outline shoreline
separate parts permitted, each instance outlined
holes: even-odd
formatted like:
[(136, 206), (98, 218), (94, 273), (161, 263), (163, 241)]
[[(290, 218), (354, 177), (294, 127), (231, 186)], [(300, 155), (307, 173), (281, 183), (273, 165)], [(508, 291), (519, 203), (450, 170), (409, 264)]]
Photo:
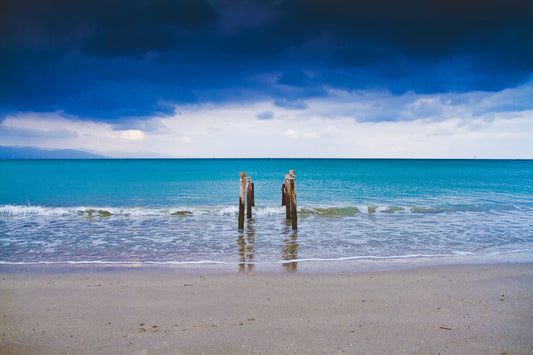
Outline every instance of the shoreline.
[(417, 266), (393, 271), (319, 272), (271, 273), (258, 271), (200, 273), (172, 267), (108, 268), (80, 267), (60, 268), (40, 267), (22, 268), (0, 266), (0, 304), (2, 321), (0, 327), (0, 354), (70, 353), (75, 354), (164, 354), (233, 353), (237, 354), (334, 353), (409, 353), (418, 354), (441, 353), (533, 354), (533, 341), (529, 333), (533, 326), (533, 263), (456, 264), (450, 265)]
[(69, 262), (22, 262), (18, 263), (0, 262), (0, 273), (39, 273), (46, 272), (55, 273), (84, 272), (103, 272), (113, 270), (121, 271), (148, 270), (189, 274), (220, 274), (246, 272), (269, 274), (298, 273), (311, 274), (358, 273), (390, 271), (403, 271), (417, 268), (462, 265), (528, 264), (533, 264), (533, 255), (529, 251), (519, 253), (508, 253), (496, 255), (419, 256), (391, 257), (352, 257), (336, 259), (290, 259), (274, 262), (218, 262), (214, 261), (184, 262), (137, 262), (133, 261), (121, 262), (91, 261)]

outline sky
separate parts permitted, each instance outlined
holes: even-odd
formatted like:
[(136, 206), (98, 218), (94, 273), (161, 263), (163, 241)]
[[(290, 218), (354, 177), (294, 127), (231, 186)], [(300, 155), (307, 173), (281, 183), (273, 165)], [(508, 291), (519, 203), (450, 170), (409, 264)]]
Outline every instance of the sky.
[(117, 158), (173, 157), (394, 158), (533, 158), (533, 2), (529, 0), (214, 0), (4, 0), (0, 2), (0, 146), (80, 150)]

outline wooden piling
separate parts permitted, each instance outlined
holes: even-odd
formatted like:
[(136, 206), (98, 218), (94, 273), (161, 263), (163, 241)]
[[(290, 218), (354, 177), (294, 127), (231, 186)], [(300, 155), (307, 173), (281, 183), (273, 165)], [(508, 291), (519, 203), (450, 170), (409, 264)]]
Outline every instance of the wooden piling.
[(286, 188), (284, 183), (283, 183), (281, 188), (282, 196), (281, 202), (281, 206), (286, 206)]
[(295, 179), (295, 171), (291, 169), (289, 177), (290, 181), (290, 202), (292, 230), (297, 230), (297, 205), (296, 200)]
[(240, 184), (240, 192), (239, 205), (238, 226), (239, 229), (244, 229), (244, 211), (245, 207), (246, 181), (246, 173), (242, 172), (244, 173), (241, 173)]
[(247, 218), (250, 219), (252, 218), (252, 214), (253, 198), (252, 186), (251, 177), (247, 177), (247, 197), (246, 206), (247, 214)]
[(252, 181), (251, 185), (252, 189), (252, 206), (255, 207), (255, 185)]
[(286, 219), (289, 220), (291, 219), (291, 209), (290, 200), (291, 202), (290, 180), (289, 175), (285, 175), (285, 197), (286, 215)]

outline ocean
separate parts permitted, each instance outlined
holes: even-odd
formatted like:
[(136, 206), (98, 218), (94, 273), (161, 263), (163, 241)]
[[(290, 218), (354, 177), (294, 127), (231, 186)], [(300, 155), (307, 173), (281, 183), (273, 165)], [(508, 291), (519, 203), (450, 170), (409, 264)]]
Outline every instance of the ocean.
[[(222, 265), (240, 270), (265, 269), (294, 270), (308, 264), (322, 269), (334, 264), (364, 265), (376, 261), (428, 262), (437, 264), (442, 260), (459, 263), (474, 261), (533, 261), (533, 160), (427, 160), (351, 159), (98, 159), (91, 160), (0, 160), (0, 264), (95, 264), (128, 265), (168, 264), (175, 265)], [(281, 186), (289, 170), (295, 170), (299, 228), (294, 232), (285, 218), (285, 207), (281, 207)], [(238, 229), (238, 212), (240, 172), (246, 172), (255, 184), (255, 205), (252, 219), (246, 221), (243, 230)]]

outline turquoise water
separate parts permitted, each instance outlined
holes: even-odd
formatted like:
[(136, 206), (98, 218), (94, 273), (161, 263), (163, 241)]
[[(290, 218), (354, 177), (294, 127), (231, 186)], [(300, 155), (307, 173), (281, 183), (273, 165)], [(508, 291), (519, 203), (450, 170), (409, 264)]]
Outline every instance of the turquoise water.
[[(0, 160), (0, 263), (165, 263), (282, 264), (289, 261), (326, 263), (331, 260), (430, 258), (509, 255), (527, 259), (533, 253), (533, 160), (441, 160), (257, 159), (185, 159), (177, 160)], [(288, 170), (295, 170), (299, 216), (298, 231), (294, 233), (285, 221), (285, 209), (281, 206), (281, 185)], [(240, 172), (246, 172), (255, 183), (255, 200), (254, 215), (241, 232), (237, 227), (239, 183)]]

